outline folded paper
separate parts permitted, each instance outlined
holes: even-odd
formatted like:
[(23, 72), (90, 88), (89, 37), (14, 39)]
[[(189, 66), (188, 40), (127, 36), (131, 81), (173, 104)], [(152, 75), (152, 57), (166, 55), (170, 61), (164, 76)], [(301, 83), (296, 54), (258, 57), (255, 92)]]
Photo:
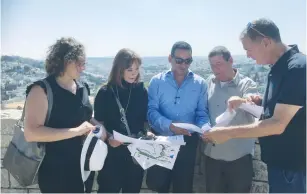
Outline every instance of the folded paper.
[(180, 147), (180, 146), (185, 145), (183, 135), (169, 136), (157, 136), (155, 140), (143, 140), (129, 137), (119, 133), (113, 130), (113, 135), (115, 140), (126, 143), (132, 143), (128, 147), (132, 157), (137, 161), (144, 170), (154, 165), (156, 165), (170, 169), (172, 169), (176, 160)]

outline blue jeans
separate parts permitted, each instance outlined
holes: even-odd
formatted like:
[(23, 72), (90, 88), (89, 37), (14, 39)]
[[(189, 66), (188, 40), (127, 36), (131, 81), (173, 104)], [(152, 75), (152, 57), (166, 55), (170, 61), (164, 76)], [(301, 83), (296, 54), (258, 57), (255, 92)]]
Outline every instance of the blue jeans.
[(270, 166), (267, 167), (268, 171), (269, 191), (271, 193), (306, 193), (306, 172), (300, 171), (295, 171), (285, 170), (278, 168)]

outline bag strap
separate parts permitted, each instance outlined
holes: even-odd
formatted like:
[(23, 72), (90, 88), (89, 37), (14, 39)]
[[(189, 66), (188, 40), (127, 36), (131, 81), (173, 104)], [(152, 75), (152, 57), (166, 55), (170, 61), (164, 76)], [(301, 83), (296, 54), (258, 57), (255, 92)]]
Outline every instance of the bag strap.
[(111, 87), (111, 91), (112, 90), (114, 95), (119, 108), (119, 111), (121, 115), (121, 120), (125, 125), (126, 130), (129, 136), (131, 136), (131, 132), (127, 121), (125, 111), (120, 102), (113, 89), (113, 87)]
[(88, 98), (88, 89), (83, 83), (84, 87), (83, 90), (82, 103), (85, 104)]
[[(46, 117), (45, 122), (45, 126), (49, 121), (50, 117), (53, 104), (53, 93), (51, 88), (50, 85), (46, 79), (42, 79), (41, 81), (45, 84), (46, 88), (47, 97), (48, 103), (48, 108)], [(25, 100), (23, 109), (22, 114), (20, 121), (22, 123), (24, 122), (25, 112), (25, 110), (26, 100)]]
[(45, 126), (49, 121), (53, 105), (53, 93), (51, 88), (50, 85), (46, 79), (41, 80), (43, 81), (46, 87), (47, 92), (48, 108), (47, 114), (45, 122)]

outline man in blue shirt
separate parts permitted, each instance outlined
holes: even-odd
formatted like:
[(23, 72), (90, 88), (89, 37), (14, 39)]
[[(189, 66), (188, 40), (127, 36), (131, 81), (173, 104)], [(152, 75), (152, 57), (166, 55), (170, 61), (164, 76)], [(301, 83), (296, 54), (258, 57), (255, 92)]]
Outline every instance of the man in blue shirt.
[(181, 147), (176, 160), (173, 170), (169, 172), (167, 180), (159, 191), (164, 193), (168, 192), (171, 181), (173, 185), (173, 192), (179, 192), (192, 193), (194, 167), (199, 135), (173, 125), (173, 123), (178, 122), (190, 123), (202, 127), (209, 122), (207, 103), (207, 86), (204, 79), (189, 70), (190, 65), (193, 61), (192, 56), (192, 48), (188, 43), (181, 41), (174, 43), (171, 53), (168, 59), (171, 64), (171, 69), (154, 76), (150, 82), (148, 90), (149, 99), (148, 108), (148, 119), (150, 124), (154, 131), (160, 135), (170, 136), (175, 135), (184, 135), (184, 139), (187, 145)]

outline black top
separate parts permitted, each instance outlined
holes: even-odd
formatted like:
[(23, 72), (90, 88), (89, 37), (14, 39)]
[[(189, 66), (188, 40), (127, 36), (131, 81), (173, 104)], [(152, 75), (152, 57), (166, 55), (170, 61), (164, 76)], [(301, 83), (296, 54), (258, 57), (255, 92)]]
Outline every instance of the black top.
[[(136, 134), (144, 130), (144, 122), (146, 122), (147, 109), (148, 99), (148, 95), (143, 83), (131, 84), (125, 81), (122, 81), (123, 85), (123, 89), (119, 86), (113, 86), (114, 91), (117, 97), (117, 90), (122, 107), (127, 110), (126, 115), (129, 127), (132, 134)], [(98, 92), (94, 102), (94, 118), (98, 121), (103, 122), (105, 127), (109, 133), (113, 134), (113, 130), (125, 135), (129, 135), (128, 134), (122, 123), (121, 125), (121, 118), (118, 105), (117, 105), (114, 93), (112, 91), (110, 85), (104, 85)], [(130, 100), (129, 101), (130, 88), (131, 90)]]
[[(83, 90), (87, 89), (89, 95), (89, 89), (87, 84), (76, 81), (77, 87), (76, 95), (65, 89), (60, 87), (53, 76), (50, 76), (46, 78), (49, 83), (53, 93), (53, 105), (49, 121), (47, 125), (48, 127), (61, 129), (62, 128), (72, 128), (77, 127), (85, 121), (90, 121), (92, 114), (93, 110), (88, 98), (83, 104), (82, 102)], [(57, 170), (63, 169), (67, 170), (72, 169), (76, 170), (80, 169), (80, 157), (82, 148), (83, 138), (82, 136), (80, 136), (69, 139), (46, 143), (46, 155), (43, 161), (42, 168), (40, 169), (51, 170)], [(38, 81), (28, 86), (26, 93), (28, 94), (33, 85), (39, 85), (46, 90), (45, 86), (42, 82)]]
[(263, 161), (269, 165), (276, 166), (288, 170), (306, 170), (306, 56), (300, 53), (296, 45), (291, 45), (291, 49), (286, 52), (272, 67), (269, 73), (267, 87), (263, 101), (264, 113), (261, 119), (266, 119), (272, 117), (274, 113), (274, 108), (277, 103), (302, 106), (302, 108), (297, 112), (281, 135), (275, 135), (259, 138), (259, 141), (261, 145), (261, 156)]

